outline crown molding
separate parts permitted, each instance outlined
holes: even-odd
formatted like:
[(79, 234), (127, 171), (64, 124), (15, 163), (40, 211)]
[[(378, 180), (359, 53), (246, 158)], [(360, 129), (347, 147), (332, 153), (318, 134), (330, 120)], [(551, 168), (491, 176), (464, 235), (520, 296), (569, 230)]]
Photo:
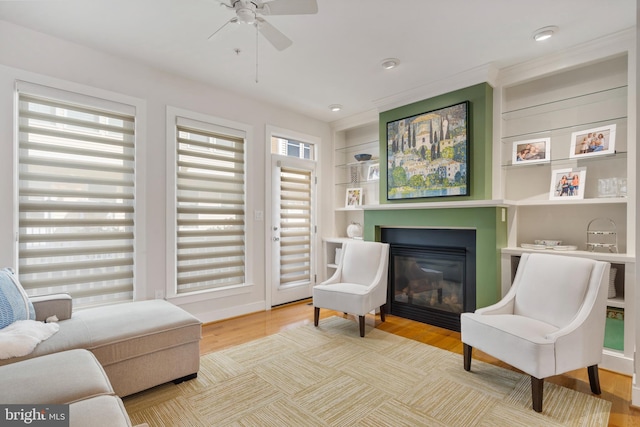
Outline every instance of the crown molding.
[(377, 109), (371, 110), (331, 122), (331, 126), (334, 131), (341, 131), (378, 121), (379, 113), (481, 83), (487, 83), (494, 87), (506, 87), (543, 76), (611, 57), (624, 54), (635, 48), (636, 27), (632, 27), (614, 34), (588, 42), (542, 57), (500, 69), (492, 64), (488, 64), (470, 69), (442, 79), (385, 97), (371, 101)]
[(377, 123), (379, 119), (379, 113), (377, 109), (373, 109), (364, 112), (330, 122), (330, 125), (333, 131), (341, 131), (354, 128), (365, 125), (373, 123)]
[(496, 84), (505, 87), (521, 83), (547, 75), (552, 74), (608, 58), (624, 54), (635, 48), (634, 41), (637, 30), (633, 27), (611, 35), (577, 45), (549, 55), (500, 69)]
[(477, 84), (486, 82), (493, 86), (498, 75), (498, 69), (492, 64), (488, 64), (455, 74), (446, 78), (431, 82), (427, 84), (386, 97), (375, 100), (372, 103), (377, 107), (379, 112), (385, 111), (457, 90)]

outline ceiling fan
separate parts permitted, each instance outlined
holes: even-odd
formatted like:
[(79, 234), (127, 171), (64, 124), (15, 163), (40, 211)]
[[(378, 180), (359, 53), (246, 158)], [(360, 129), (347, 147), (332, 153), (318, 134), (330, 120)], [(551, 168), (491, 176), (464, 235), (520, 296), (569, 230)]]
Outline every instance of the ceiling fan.
[(208, 39), (212, 38), (230, 23), (245, 23), (255, 26), (260, 33), (278, 50), (282, 51), (291, 45), (292, 41), (282, 33), (266, 21), (261, 15), (286, 15), (313, 14), (317, 13), (318, 9), (316, 0), (228, 0), (230, 4), (221, 0), (216, 0), (222, 5), (229, 9), (233, 9), (237, 15), (228, 21), (220, 28), (210, 35)]

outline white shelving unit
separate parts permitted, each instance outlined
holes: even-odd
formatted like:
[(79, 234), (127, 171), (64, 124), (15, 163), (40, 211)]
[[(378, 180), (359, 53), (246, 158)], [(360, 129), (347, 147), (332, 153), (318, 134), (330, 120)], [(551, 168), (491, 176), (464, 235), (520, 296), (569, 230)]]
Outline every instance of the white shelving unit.
[[(377, 166), (379, 172), (379, 145), (378, 124), (376, 122), (339, 132), (335, 141), (333, 165), (334, 173), (334, 202), (333, 206), (335, 227), (333, 233), (330, 237), (346, 237), (347, 226), (353, 222), (363, 225), (364, 218), (363, 209), (367, 206), (374, 206), (379, 204), (379, 179), (369, 179), (369, 168)], [(363, 194), (362, 205), (357, 207), (346, 207), (346, 192), (348, 188), (362, 188)], [(371, 154), (371, 160), (357, 162), (354, 156), (362, 153)]]
[[(500, 89), (496, 108), (500, 117), (499, 162), (501, 171), (502, 195), (508, 201), (508, 247), (502, 250), (502, 271), (503, 295), (507, 291), (520, 255), (534, 250), (521, 248), (522, 243), (532, 243), (539, 239), (562, 240), (563, 245), (576, 245), (577, 251), (563, 251), (543, 250), (548, 253), (583, 257), (611, 262), (618, 272), (616, 276), (616, 297), (607, 301), (610, 307), (625, 309), (626, 315), (624, 325), (624, 346), (622, 350), (605, 348), (602, 367), (632, 375), (635, 338), (635, 207), (628, 197), (603, 198), (598, 196), (598, 180), (609, 178), (628, 178), (628, 171), (635, 171), (635, 143), (628, 144), (628, 65), (626, 55), (572, 68), (566, 71), (523, 81)], [(600, 156), (571, 157), (571, 133), (611, 125), (616, 124), (615, 153)], [(583, 199), (549, 200), (553, 170), (568, 168), (586, 170)], [(595, 218), (608, 218), (617, 225), (617, 253), (590, 251), (587, 246), (587, 226)], [(514, 143), (550, 137), (550, 161), (546, 163), (513, 164), (512, 157)], [(635, 182), (629, 182), (628, 193), (634, 196)]]
[[(363, 196), (362, 205), (377, 205), (379, 202), (378, 186), (379, 178), (379, 143), (376, 138), (375, 140), (339, 148), (335, 149), (335, 165), (336, 205), (337, 209), (354, 209), (345, 207), (346, 191), (349, 188), (363, 188)], [(373, 155), (371, 160), (361, 161), (356, 161), (354, 155), (364, 153)], [(375, 176), (370, 179), (370, 175)]]
[(325, 274), (328, 279), (335, 271), (338, 265), (337, 264), (338, 260), (336, 258), (336, 249), (342, 248), (343, 243), (352, 239), (346, 238), (324, 238), (323, 241), (323, 247), (326, 263), (325, 267), (326, 271)]

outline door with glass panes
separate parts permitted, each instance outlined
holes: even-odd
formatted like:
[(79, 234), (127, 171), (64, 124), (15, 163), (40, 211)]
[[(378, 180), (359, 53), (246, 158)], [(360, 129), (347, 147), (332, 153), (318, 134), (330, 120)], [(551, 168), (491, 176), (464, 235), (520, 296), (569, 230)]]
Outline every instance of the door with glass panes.
[(274, 306), (310, 297), (315, 280), (315, 236), (316, 232), (315, 221), (315, 162), (309, 160), (278, 155), (272, 155), (272, 201), (271, 248), (272, 268), (271, 305)]

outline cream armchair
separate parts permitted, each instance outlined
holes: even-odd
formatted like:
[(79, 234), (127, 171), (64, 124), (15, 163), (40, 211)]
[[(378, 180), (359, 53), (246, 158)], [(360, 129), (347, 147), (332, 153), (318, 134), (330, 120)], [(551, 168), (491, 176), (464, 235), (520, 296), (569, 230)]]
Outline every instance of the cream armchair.
[(531, 376), (533, 410), (542, 412), (543, 388), (544, 378), (587, 367), (592, 393), (600, 394), (598, 367), (602, 357), (606, 311), (606, 302), (610, 267), (609, 263), (582, 258), (558, 255), (533, 253), (522, 255), (512, 286), (503, 299), (494, 305), (461, 315), (461, 338), (464, 345), (464, 369), (469, 371), (471, 367), (472, 348), (476, 348), (507, 363)]
[(365, 314), (375, 309), (380, 308), (381, 321), (385, 322), (385, 308), (387, 297), (388, 269), (389, 245), (384, 243), (359, 241), (349, 241), (343, 245), (341, 257), (334, 275), (326, 281), (313, 287), (314, 325), (318, 327), (320, 308), (325, 308), (358, 315), (359, 319), (360, 336), (365, 337)]

